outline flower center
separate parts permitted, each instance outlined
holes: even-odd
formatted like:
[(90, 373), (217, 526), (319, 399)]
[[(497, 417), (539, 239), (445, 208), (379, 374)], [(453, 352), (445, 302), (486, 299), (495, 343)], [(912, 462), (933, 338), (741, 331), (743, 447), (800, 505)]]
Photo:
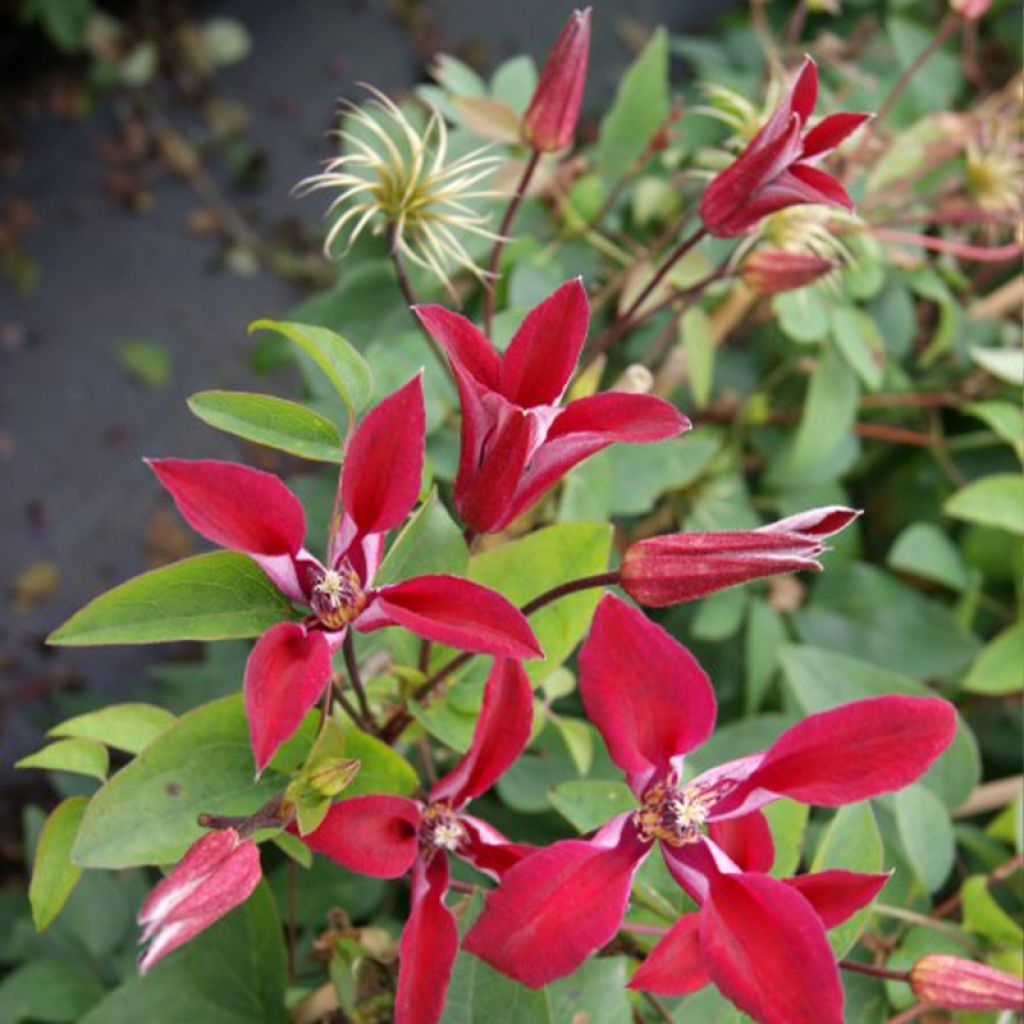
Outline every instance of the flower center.
[(675, 787), (660, 782), (645, 793), (641, 807), (634, 815), (634, 821), (642, 837), (649, 842), (659, 838), (675, 847), (697, 841), (706, 822), (710, 808), (717, 798), (715, 793), (692, 787)]
[(456, 852), (466, 836), (466, 831), (455, 812), (447, 804), (429, 804), (423, 812), (419, 832), (419, 842), (426, 853), (441, 850)]
[(312, 587), (310, 603), (313, 612), (322, 624), (330, 629), (340, 629), (359, 615), (366, 603), (366, 597), (361, 587), (358, 575), (347, 563), (342, 563), (337, 570), (324, 570)]

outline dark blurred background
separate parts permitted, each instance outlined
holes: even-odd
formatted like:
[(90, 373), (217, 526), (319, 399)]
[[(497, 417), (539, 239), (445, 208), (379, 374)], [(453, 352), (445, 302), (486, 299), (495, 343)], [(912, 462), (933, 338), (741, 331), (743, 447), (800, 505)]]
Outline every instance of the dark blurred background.
[[(430, 57), (440, 50), (487, 71), (509, 56), (527, 52), (540, 63), (571, 8), (548, 0), (479, 3), (472, 0), (227, 0), (208, 3), (5, 0), (0, 1), (0, 735), (0, 776), (8, 815), (41, 782), (38, 773), (14, 774), (11, 763), (34, 746), (54, 716), (86, 706), (101, 694), (138, 696), (148, 663), (190, 653), (161, 647), (47, 649), (44, 635), (98, 592), (148, 567), (188, 554), (195, 543), (140, 461), (147, 455), (239, 457), (239, 445), (191, 417), (184, 399), (201, 388), (254, 388), (245, 324), (259, 317), (281, 317), (330, 271), (317, 254), (322, 203), (290, 199), (290, 188), (331, 151), (326, 137), (338, 99), (364, 80), (394, 95), (425, 79)], [(727, 5), (720, 0), (597, 0), (588, 93), (589, 108), (604, 106), (628, 61), (657, 23), (698, 32)]]

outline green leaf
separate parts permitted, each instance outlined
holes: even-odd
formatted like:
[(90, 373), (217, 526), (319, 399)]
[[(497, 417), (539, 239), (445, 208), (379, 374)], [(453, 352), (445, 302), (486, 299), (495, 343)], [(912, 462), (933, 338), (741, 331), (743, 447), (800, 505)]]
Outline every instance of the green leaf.
[(579, 774), (584, 776), (588, 773), (593, 760), (594, 744), (593, 735), (586, 722), (576, 718), (563, 717), (550, 714), (550, 719), (552, 723), (558, 730)]
[(394, 583), (424, 574), (443, 573), (462, 576), (465, 572), (469, 556), (461, 531), (439, 499), (435, 489), (406, 524), (386, 554), (374, 579), (375, 585), (380, 586)]
[[(903, 125), (911, 123), (924, 113), (949, 109), (961, 88), (963, 79), (957, 58), (944, 47), (931, 54), (910, 79), (905, 93), (896, 107), (897, 111), (906, 111), (900, 120)], [(919, 24), (901, 16), (889, 16), (885, 24), (886, 32), (896, 52), (899, 64), (890, 69), (894, 78), (898, 71), (907, 69), (934, 40), (935, 26)]]
[(619, 814), (636, 809), (637, 801), (626, 784), (618, 781), (580, 779), (563, 782), (552, 789), (548, 795), (550, 802), (561, 815), (581, 833), (586, 833), (598, 828)]
[(887, 563), (891, 568), (910, 573), (915, 576), (937, 582), (957, 591), (966, 590), (970, 584), (970, 578), (958, 549), (938, 527), (930, 523), (918, 522), (906, 527), (897, 538), (889, 552)]
[(20, 1024), (27, 1021), (49, 1024), (72, 1024), (81, 1020), (104, 995), (104, 986), (79, 960), (66, 957), (62, 959), (39, 958), (30, 960), (13, 970), (0, 983), (0, 1024)]
[(912, 868), (929, 892), (936, 892), (944, 883), (953, 867), (955, 848), (955, 840), (947, 809), (928, 788), (920, 784), (913, 784), (892, 796), (899, 836)]
[(244, 60), (250, 53), (252, 44), (250, 35), (244, 24), (236, 19), (224, 17), (214, 17), (205, 22), (201, 29), (201, 43), (205, 56), (216, 67), (227, 66)]
[[(607, 571), (613, 529), (609, 524), (566, 523), (553, 525), (475, 556), (470, 560), (469, 579), (499, 591), (515, 605), (520, 606), (562, 583)], [(563, 663), (585, 633), (602, 592), (599, 587), (562, 597), (532, 615), (529, 621), (546, 655), (544, 660), (527, 661), (524, 666), (533, 683), (537, 684)]]
[(287, 452), (309, 460), (340, 463), (343, 457), (342, 438), (336, 426), (328, 419), (298, 403), (266, 395), (214, 390), (199, 392), (188, 399), (189, 408), (197, 417), (217, 429), (262, 445)]
[(807, 287), (776, 294), (771, 301), (772, 311), (778, 321), (779, 327), (788, 338), (800, 343), (813, 343), (822, 341), (827, 337), (830, 325), (828, 305), (820, 289)]
[(141, 340), (127, 340), (119, 344), (116, 353), (117, 362), (126, 373), (137, 382), (151, 389), (161, 389), (168, 383), (172, 370), (171, 355), (166, 346), (153, 342)]
[(1024, 689), (1024, 623), (1018, 622), (995, 637), (982, 651), (972, 666), (962, 684), (962, 688), (968, 692), (999, 696), (1016, 693)]
[(832, 335), (840, 351), (850, 366), (869, 390), (876, 391), (882, 384), (885, 368), (885, 344), (874, 320), (865, 310), (849, 307), (840, 307), (832, 311)]
[(707, 597), (700, 602), (690, 628), (693, 636), (703, 641), (722, 641), (734, 635), (740, 629), (750, 596), (746, 590), (737, 587), (720, 591)]
[(346, 756), (358, 759), (361, 765), (358, 775), (342, 794), (342, 799), (377, 793), (408, 795), (414, 792), (421, 785), (416, 772), (404, 758), (388, 745), (352, 725), (344, 730)]
[(1019, 949), (1024, 939), (1024, 928), (1001, 907), (990, 892), (987, 878), (983, 875), (976, 875), (969, 878), (963, 883), (961, 891), (963, 906), (963, 926), (968, 930), (983, 937), (994, 944), (1008, 944)]
[(101, 781), (105, 779), (109, 765), (108, 752), (102, 744), (86, 739), (63, 739), (53, 743), (32, 754), (20, 759), (14, 767), (21, 768), (32, 768), (71, 772), (96, 778)]
[(1024, 384), (1024, 350), (1018, 347), (997, 349), (978, 346), (971, 346), (970, 353), (972, 360), (995, 378), (1006, 383), (1017, 386)]
[(81, 646), (102, 644), (149, 643), (185, 640), (215, 640), (258, 636), (274, 624), (296, 617), (291, 605), (253, 561), (242, 554), (224, 551), (195, 556), (137, 576), (94, 599), (47, 638), (49, 644)]
[(204, 831), (196, 822), (201, 812), (231, 815), (250, 814), (283, 787), (284, 780), (273, 764), (258, 781), (254, 781), (254, 765), (242, 697), (238, 695), (215, 700), (186, 714), (115, 775), (91, 798), (71, 854), (75, 863), (83, 867), (112, 869), (174, 863)]
[(963, 626), (952, 611), (942, 603), (930, 599), (875, 566), (859, 563), (830, 569), (816, 584), (812, 603), (795, 614), (797, 631), (801, 639), (810, 644), (839, 651), (918, 678), (955, 679), (973, 659), (979, 647), (977, 639)]
[(836, 465), (835, 453), (848, 438), (855, 420), (860, 392), (856, 377), (839, 354), (829, 347), (824, 353), (812, 376), (803, 413), (788, 459), (783, 465), (787, 480), (802, 478), (831, 479), (842, 469)]
[(630, 1024), (633, 1019), (626, 985), (628, 980), (627, 957), (617, 956), (590, 959), (574, 973), (547, 986), (545, 990), (551, 1024)]
[(1016, 474), (994, 474), (972, 482), (957, 492), (945, 502), (944, 512), (952, 517), (1001, 529), (1019, 535), (1024, 535), (1024, 478)]
[(71, 862), (70, 851), (89, 800), (84, 797), (69, 797), (60, 803), (48, 817), (37, 844), (29, 889), (29, 899), (36, 930), (40, 932), (47, 928), (62, 909), (82, 874), (82, 869)]
[(107, 995), (79, 1024), (124, 1024), (135, 1021), (157, 1024), (288, 1024), (284, 1001), (286, 978), (285, 953), (281, 924), (270, 891), (264, 881), (247, 902), (157, 964), (143, 977), (133, 977)]
[(968, 404), (962, 407), (962, 411), (983, 421), (998, 436), (1012, 446), (1019, 459), (1024, 460), (1024, 411), (1009, 402), (992, 400)]
[[(893, 693), (927, 697), (933, 692), (917, 680), (859, 659), (814, 647), (793, 645), (782, 648), (780, 656), (784, 681), (803, 714), (812, 714), (831, 709), (852, 701)], [(964, 802), (980, 779), (981, 767), (976, 743), (968, 727), (960, 719), (957, 734), (950, 746), (933, 765), (922, 781), (939, 795), (947, 807), (955, 808)]]
[[(811, 872), (840, 869), (866, 873), (876, 873), (882, 870), (883, 844), (870, 803), (862, 802), (844, 806), (839, 809), (824, 833), (811, 866)], [(846, 921), (829, 931), (829, 941), (837, 958), (841, 958), (853, 945), (863, 930), (871, 910), (869, 906), (859, 911)]]
[(95, 740), (107, 746), (134, 754), (139, 752), (174, 723), (176, 719), (172, 713), (155, 705), (140, 703), (123, 703), (112, 705), (68, 719), (50, 729), (47, 735)]
[(710, 319), (705, 311), (699, 306), (691, 306), (684, 314), (679, 323), (679, 337), (686, 354), (689, 386), (697, 408), (704, 408), (709, 402), (713, 388), (716, 347)]
[(787, 640), (787, 631), (781, 615), (767, 600), (755, 599), (751, 601), (745, 642), (745, 676), (744, 707), (748, 714), (760, 709), (772, 680), (777, 672), (779, 664), (779, 653)]
[(645, 152), (653, 136), (666, 120), (670, 112), (670, 95), (668, 75), (668, 37), (664, 29), (658, 29), (621, 80), (614, 102), (602, 120), (599, 132), (597, 163), (604, 180), (611, 185), (619, 181), (637, 158)]
[(810, 809), (807, 805), (783, 797), (762, 808), (770, 828), (775, 848), (775, 857), (770, 873), (776, 877), (787, 877), (796, 873), (802, 856), (806, 830)]
[(249, 333), (259, 330), (274, 331), (291, 341), (309, 356), (328, 378), (346, 406), (351, 426), (358, 412), (365, 408), (373, 392), (373, 377), (369, 365), (351, 344), (341, 335), (325, 327), (307, 324), (260, 319), (249, 324)]

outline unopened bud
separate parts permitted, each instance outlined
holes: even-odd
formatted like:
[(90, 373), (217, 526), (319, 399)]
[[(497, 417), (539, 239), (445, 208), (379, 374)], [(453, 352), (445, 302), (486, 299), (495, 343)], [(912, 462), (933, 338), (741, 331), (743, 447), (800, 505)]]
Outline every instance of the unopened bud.
[(1021, 978), (974, 961), (951, 955), (933, 954), (924, 956), (915, 963), (910, 972), (910, 985), (917, 998), (925, 1004), (955, 1010), (987, 1011), (992, 1010), (1024, 1010), (1024, 982)]
[(977, 20), (986, 14), (991, 6), (992, 0), (950, 0), (950, 7), (952, 11), (967, 20)]
[(590, 31), (590, 8), (572, 13), (549, 54), (541, 73), (538, 84), (523, 120), (523, 135), (526, 141), (538, 151), (552, 152), (564, 149), (570, 145), (574, 138), (584, 91), (588, 59)]
[(308, 783), (311, 788), (321, 795), (327, 797), (335, 797), (350, 785), (359, 771), (361, 766), (359, 759), (351, 758), (328, 758), (318, 764), (308, 777)]
[(741, 272), (744, 282), (753, 290), (761, 295), (767, 296), (804, 287), (820, 279), (835, 269), (835, 263), (814, 254), (779, 250), (761, 249), (750, 254), (743, 263)]

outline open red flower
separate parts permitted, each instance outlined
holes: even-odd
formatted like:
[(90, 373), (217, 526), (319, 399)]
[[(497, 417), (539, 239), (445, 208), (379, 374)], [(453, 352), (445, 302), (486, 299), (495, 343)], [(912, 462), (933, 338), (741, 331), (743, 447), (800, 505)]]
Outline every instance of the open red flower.
[(718, 237), (729, 237), (743, 234), (766, 216), (784, 208), (801, 204), (830, 204), (853, 210), (853, 203), (843, 186), (836, 178), (816, 166), (816, 162), (839, 144), (869, 118), (870, 114), (843, 112), (827, 116), (808, 131), (807, 124), (817, 100), (818, 76), (816, 63), (807, 56), (789, 89), (765, 124), (732, 164), (714, 178), (701, 198), (700, 215), (707, 230)]
[(489, 825), (463, 811), (465, 805), (489, 789), (519, 755), (530, 737), (533, 709), (532, 690), (519, 661), (496, 660), (485, 686), (483, 706), (469, 751), (450, 773), (432, 786), (427, 803), (396, 796), (355, 796), (332, 806), (322, 824), (302, 840), (314, 851), (323, 854), (352, 871), (378, 878), (395, 878), (412, 870), (412, 907), (399, 944), (400, 966), (394, 1016), (395, 1024), (432, 1024), (440, 1018), (451, 971), (458, 949), (458, 931), (454, 917), (444, 904), (449, 878), (448, 854), (454, 855), (497, 880), (533, 848), (512, 843)]
[(620, 573), (622, 588), (639, 604), (650, 607), (661, 607), (692, 600), (722, 589), (767, 576), (822, 568), (816, 558), (825, 551), (824, 541), (844, 529), (860, 515), (860, 511), (838, 506), (829, 506), (806, 511), (751, 531), (678, 533), (644, 539), (629, 545), (623, 556)]
[(234, 828), (207, 833), (194, 843), (180, 862), (152, 891), (139, 912), (138, 923), (143, 926), (141, 941), (149, 944), (138, 962), (143, 974), (155, 963), (187, 942), (246, 900), (259, 883), (262, 875), (258, 847), (250, 838), (243, 840)]
[(689, 428), (689, 421), (669, 403), (653, 396), (611, 392), (596, 394), (560, 405), (584, 343), (590, 312), (582, 281), (575, 279), (563, 285), (528, 314), (503, 355), (467, 318), (435, 305), (414, 308), (422, 323), (447, 353), (459, 390), (462, 409), (461, 461), (455, 485), (455, 503), (462, 520), (477, 533), (498, 532), (543, 496), (571, 467), (614, 442), (649, 442), (673, 437)]
[(780, 797), (828, 807), (858, 801), (900, 788), (920, 776), (950, 742), (956, 728), (953, 707), (939, 699), (890, 696), (856, 702), (807, 718), (782, 733), (769, 750), (720, 766), (684, 783), (682, 758), (711, 734), (717, 709), (710, 682), (688, 650), (640, 612), (610, 594), (602, 600), (580, 657), (580, 691), (588, 716), (602, 734), (612, 759), (625, 773), (640, 806), (611, 820), (591, 839), (562, 841), (528, 856), (505, 875), (463, 945), (503, 973), (534, 987), (569, 973), (616, 934), (625, 912), (634, 874), (657, 840), (669, 871), (702, 910), (682, 920), (652, 953), (646, 975), (638, 973), (633, 984), (661, 991), (688, 991), (709, 979), (741, 1009), (767, 1024), (842, 1024), (842, 988), (824, 930), (872, 899), (887, 876), (830, 872), (784, 881), (766, 875), (775, 854), (762, 806)]
[(525, 617), (498, 592), (451, 575), (426, 575), (375, 588), (372, 581), (382, 558), (385, 535), (405, 520), (419, 494), (424, 454), (425, 418), (421, 382), (418, 375), (370, 411), (352, 435), (340, 475), (340, 520), (332, 525), (326, 565), (304, 549), (305, 519), (301, 503), (276, 476), (233, 463), (210, 460), (153, 459), (151, 466), (190, 525), (209, 540), (252, 557), (287, 598), (310, 608), (304, 622), (286, 621), (271, 627), (256, 644), (248, 659), (245, 676), (246, 709), (257, 768), (262, 771), (282, 742), (289, 738), (330, 682), (332, 653), (343, 641), (349, 624), (363, 632), (397, 624), (426, 639), (467, 650), (504, 657), (537, 657), (543, 655)]

